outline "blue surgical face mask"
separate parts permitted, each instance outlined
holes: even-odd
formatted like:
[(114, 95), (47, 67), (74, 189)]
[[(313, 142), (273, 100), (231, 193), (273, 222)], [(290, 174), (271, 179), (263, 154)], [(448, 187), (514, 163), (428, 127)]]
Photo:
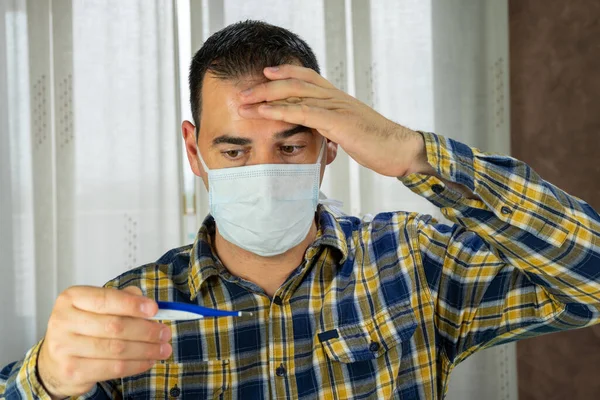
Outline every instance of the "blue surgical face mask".
[(211, 170), (207, 167), (198, 149), (199, 159), (208, 175), (210, 212), (214, 218), (220, 234), (224, 239), (241, 248), (264, 257), (279, 255), (301, 243), (306, 237), (312, 225), (319, 197), (321, 162), (326, 146), (326, 140), (324, 137), (316, 164), (264, 164)]

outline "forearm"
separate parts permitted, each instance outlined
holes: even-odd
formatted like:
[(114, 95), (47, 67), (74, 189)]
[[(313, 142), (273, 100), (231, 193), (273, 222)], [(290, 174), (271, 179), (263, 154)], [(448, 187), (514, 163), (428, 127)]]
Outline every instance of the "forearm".
[[(40, 399), (47, 400), (64, 399), (47, 391), (38, 375), (37, 366), (42, 340), (35, 346), (29, 350), (24, 359), (9, 365), (0, 370), (0, 398)], [(109, 381), (97, 384), (92, 390), (85, 395), (87, 399), (94, 400), (107, 400), (120, 398), (120, 381)]]
[[(431, 134), (424, 133), (427, 160), (434, 171), (424, 169), (415, 174), (400, 179), (412, 190), (427, 198), (439, 207), (446, 218), (478, 234), (511, 265), (525, 272), (531, 277), (539, 277), (534, 281), (560, 302), (585, 304), (597, 309), (600, 302), (600, 271), (598, 250), (599, 246), (600, 218), (588, 205), (545, 182), (526, 164), (509, 157), (482, 153), (463, 144)], [(473, 199), (456, 190), (452, 184), (462, 186), (473, 194)]]

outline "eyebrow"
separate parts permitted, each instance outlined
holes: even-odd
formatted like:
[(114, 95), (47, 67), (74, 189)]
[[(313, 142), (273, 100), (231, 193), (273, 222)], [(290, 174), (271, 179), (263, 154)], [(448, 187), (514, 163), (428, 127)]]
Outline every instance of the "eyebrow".
[[(229, 144), (242, 146), (246, 146), (252, 144), (252, 139), (248, 138), (234, 136), (227, 134), (214, 138), (212, 142), (212, 146), (216, 146), (220, 144)], [(297, 134), (304, 133), (311, 133), (311, 129), (305, 126), (299, 125), (298, 126), (279, 132), (274, 135), (274, 138), (279, 140), (288, 138)]]

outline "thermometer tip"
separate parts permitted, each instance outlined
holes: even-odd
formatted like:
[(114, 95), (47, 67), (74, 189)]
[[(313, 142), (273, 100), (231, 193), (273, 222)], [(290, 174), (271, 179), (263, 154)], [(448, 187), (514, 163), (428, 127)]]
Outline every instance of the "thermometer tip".
[(239, 316), (253, 316), (253, 313), (248, 311), (239, 311), (238, 317)]

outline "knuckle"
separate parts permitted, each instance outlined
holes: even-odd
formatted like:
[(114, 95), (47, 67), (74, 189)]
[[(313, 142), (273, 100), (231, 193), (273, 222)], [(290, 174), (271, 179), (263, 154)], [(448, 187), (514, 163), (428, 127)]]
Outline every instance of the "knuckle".
[(56, 357), (57, 356), (59, 357), (64, 355), (68, 352), (66, 350), (66, 346), (62, 343), (58, 341), (53, 340), (48, 342), (48, 350), (50, 354)]
[(111, 317), (108, 321), (105, 327), (106, 332), (114, 336), (117, 336), (123, 333), (125, 326), (124, 320), (120, 317)]
[(120, 340), (113, 339), (109, 339), (108, 342), (108, 349), (110, 354), (117, 356), (121, 355), (125, 352), (126, 348), (126, 344), (124, 341)]
[(73, 290), (69, 288), (59, 294), (56, 301), (56, 306), (60, 307), (72, 304)]
[(53, 332), (58, 331), (61, 329), (62, 323), (60, 319), (54, 314), (49, 318), (48, 322), (47, 327), (48, 332)]
[(303, 125), (307, 125), (308, 115), (308, 114), (310, 110), (310, 106), (306, 105), (307, 104), (303, 104), (300, 106), (301, 114), (301, 119), (300, 124)]
[(76, 361), (72, 358), (66, 358), (61, 364), (61, 374), (65, 378), (69, 380), (71, 380), (75, 379), (77, 370), (77, 366)]

